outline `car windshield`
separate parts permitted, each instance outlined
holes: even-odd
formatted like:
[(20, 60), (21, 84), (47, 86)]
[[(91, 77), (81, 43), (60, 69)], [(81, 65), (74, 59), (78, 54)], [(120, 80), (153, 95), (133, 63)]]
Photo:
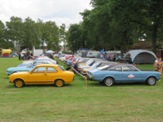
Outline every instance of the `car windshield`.
[(95, 63), (90, 67), (93, 69), (97, 67), (97, 66), (101, 64), (98, 62), (97, 62)]
[(89, 59), (86, 63), (89, 67), (93, 62), (92, 58), (90, 61)]
[(59, 69), (62, 69), (60, 70), (65, 71), (64, 67), (60, 65), (58, 65)]
[(35, 66), (34, 63), (31, 63), (31, 64), (26, 67), (28, 68), (33, 68)]
[(29, 71), (30, 72), (36, 67), (34, 66), (32, 67), (31, 68)]
[(109, 67), (109, 65), (105, 65), (100, 67), (99, 67), (96, 69), (103, 70), (104, 70)]

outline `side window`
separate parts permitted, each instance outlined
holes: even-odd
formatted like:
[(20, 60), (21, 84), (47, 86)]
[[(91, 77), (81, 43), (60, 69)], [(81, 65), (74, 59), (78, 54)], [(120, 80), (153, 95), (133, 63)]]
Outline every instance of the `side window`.
[(37, 68), (32, 72), (37, 73), (42, 73), (46, 72), (46, 67), (39, 67)]
[(123, 66), (123, 71), (130, 71), (130, 68), (127, 66)]
[(128, 66), (130, 69), (130, 71), (137, 71), (137, 69), (136, 68), (132, 66)]
[(52, 67), (48, 67), (47, 72), (49, 73), (53, 72), (57, 72), (57, 70), (56, 69)]
[(122, 68), (120, 67), (116, 67), (116, 69), (114, 70), (118, 71), (122, 71)]
[(111, 71), (122, 71), (122, 68), (119, 66), (114, 66), (116, 67), (112, 67), (108, 70)]

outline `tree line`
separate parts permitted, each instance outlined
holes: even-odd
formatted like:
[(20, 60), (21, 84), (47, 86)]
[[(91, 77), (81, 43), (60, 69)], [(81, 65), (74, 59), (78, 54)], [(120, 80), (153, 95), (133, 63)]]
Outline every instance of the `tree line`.
[(141, 40), (150, 41), (152, 44), (152, 48), (151, 50), (155, 52), (163, 38), (163, 0), (91, 0), (92, 10), (86, 10), (80, 13), (83, 17), (83, 21), (78, 24), (74, 24), (69, 27), (68, 36), (68, 43), (71, 48), (75, 50), (81, 47), (86, 48), (100, 50), (100, 49), (111, 50), (119, 50), (123, 51), (128, 50), (131, 45)]
[(152, 43), (152, 50), (155, 52), (163, 38), (163, 1), (161, 0), (107, 0), (91, 0), (90, 3), (93, 9), (89, 10), (85, 10), (80, 13), (83, 19), (80, 23), (74, 24), (70, 24), (67, 31), (64, 23), (59, 28), (56, 23), (51, 21), (45, 22), (39, 19), (38, 19), (37, 23), (28, 17), (24, 21), (18, 17), (11, 17), (9, 22), (4, 23), (0, 20), (0, 47), (7, 48), (16, 47), (18, 51), (23, 48), (27, 48), (31, 49), (34, 45), (38, 49), (46, 43), (49, 49), (58, 50), (60, 42), (64, 42), (64, 45), (74, 52), (80, 48), (85, 48), (97, 50), (105, 49), (106, 50), (119, 50), (123, 51), (128, 50), (131, 45), (141, 40), (148, 41)]
[(56, 24), (56, 23), (51, 21), (45, 22), (39, 19), (38, 20), (37, 22), (34, 21), (30, 18), (29, 17), (27, 18), (23, 21), (21, 18), (12, 16), (10, 19), (11, 20), (5, 23), (4, 24), (1, 20), (0, 23), (0, 48), (11, 48), (11, 49), (19, 51), (25, 48), (32, 49), (34, 45), (36, 49), (37, 48), (41, 48), (46, 45), (48, 49), (57, 50), (59, 49), (60, 39), (60, 38), (65, 30), (65, 26), (63, 23), (59, 28)]

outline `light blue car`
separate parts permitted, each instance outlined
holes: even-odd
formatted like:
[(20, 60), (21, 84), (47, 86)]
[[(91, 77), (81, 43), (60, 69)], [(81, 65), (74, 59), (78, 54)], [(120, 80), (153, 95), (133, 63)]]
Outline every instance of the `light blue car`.
[(29, 71), (35, 67), (36, 65), (41, 64), (55, 64), (55, 63), (48, 60), (37, 60), (37, 61), (29, 63), (24, 66), (11, 67), (7, 69), (6, 74), (9, 75), (10, 75), (16, 72)]
[(89, 79), (95, 81), (102, 83), (107, 86), (111, 86), (116, 83), (146, 83), (151, 86), (156, 84), (156, 81), (159, 81), (160, 77), (160, 73), (155, 71), (142, 71), (138, 69), (134, 66), (130, 64), (116, 64), (118, 65), (109, 66), (111, 67), (107, 66), (100, 67), (96, 69), (88, 71), (87, 74)]

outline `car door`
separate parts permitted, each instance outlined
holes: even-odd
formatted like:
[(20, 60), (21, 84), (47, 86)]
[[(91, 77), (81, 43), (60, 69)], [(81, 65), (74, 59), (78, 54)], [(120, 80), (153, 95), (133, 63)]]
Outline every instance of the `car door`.
[(122, 67), (123, 73), (123, 81), (124, 83), (127, 82), (125, 83), (134, 82), (140, 82), (141, 81), (140, 72), (132, 66), (124, 66)]
[(33, 84), (48, 84), (47, 80), (47, 76), (46, 67), (44, 66), (39, 66), (41, 67), (37, 67), (31, 72), (29, 77), (28, 78), (28, 82), (26, 83)]
[(55, 67), (47, 67), (47, 79), (49, 83), (53, 84), (56, 78), (59, 77), (59, 73)]
[(114, 76), (115, 82), (121, 82), (122, 78), (123, 80), (122, 67), (118, 65), (119, 66), (114, 66), (110, 68), (109, 69), (108, 75), (112, 76), (113, 78)]

